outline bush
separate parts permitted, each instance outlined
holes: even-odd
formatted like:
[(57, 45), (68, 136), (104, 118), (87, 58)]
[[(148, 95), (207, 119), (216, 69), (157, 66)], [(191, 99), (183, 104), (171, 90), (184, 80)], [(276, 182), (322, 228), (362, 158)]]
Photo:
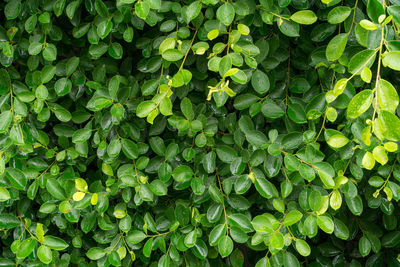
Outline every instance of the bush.
[(398, 229), (400, 189), (400, 169), (397, 143), (400, 139), (399, 97), (394, 85), (399, 84), (400, 56), (400, 0), (358, 0), (241, 0), (229, 1), (207, 0), (186, 1), (134, 0), (7, 0), (1, 2), (0, 49), (0, 207), (1, 266), (39, 266), (43, 263), (58, 266), (270, 266), (399, 266), (400, 233)]

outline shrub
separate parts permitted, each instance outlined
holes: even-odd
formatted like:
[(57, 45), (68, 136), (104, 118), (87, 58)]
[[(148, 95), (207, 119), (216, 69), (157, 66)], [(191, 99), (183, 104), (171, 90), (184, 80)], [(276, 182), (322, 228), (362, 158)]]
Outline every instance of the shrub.
[(400, 169), (397, 143), (400, 139), (399, 98), (395, 85), (399, 84), (400, 54), (400, 0), (358, 0), (241, 0), (229, 1), (207, 0), (186, 1), (134, 0), (7, 0), (1, 2), (0, 60), (0, 208), (1, 266), (38, 266), (43, 263), (58, 266), (265, 266), (399, 266), (398, 257), (400, 241), (398, 202), (400, 198)]

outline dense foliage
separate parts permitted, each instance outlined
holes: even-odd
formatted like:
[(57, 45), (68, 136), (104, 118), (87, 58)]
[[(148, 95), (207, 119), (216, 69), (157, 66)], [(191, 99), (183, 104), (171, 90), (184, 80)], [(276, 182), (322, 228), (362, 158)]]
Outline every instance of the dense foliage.
[(400, 240), (399, 222), (400, 172), (398, 144), (400, 140), (399, 97), (396, 89), (400, 80), (400, 0), (193, 0), (181, 1), (141, 0), (6, 0), (0, 2), (0, 266), (37, 266), (47, 264), (58, 266), (271, 266), (399, 266)]

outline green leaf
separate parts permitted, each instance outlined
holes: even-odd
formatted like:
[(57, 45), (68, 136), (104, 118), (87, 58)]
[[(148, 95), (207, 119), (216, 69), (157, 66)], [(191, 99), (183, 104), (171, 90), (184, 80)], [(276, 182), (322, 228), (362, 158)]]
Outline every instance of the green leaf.
[(325, 162), (319, 162), (314, 165), (314, 167), (317, 171), (321, 180), (326, 187), (329, 188), (333, 188), (335, 185), (333, 178), (335, 176), (335, 172), (333, 168), (329, 163)]
[(386, 66), (390, 68), (395, 70), (400, 71), (400, 51), (390, 51), (392, 52), (385, 53), (383, 57), (382, 62), (383, 66)]
[(376, 55), (376, 51), (374, 50), (364, 50), (356, 54), (351, 58), (349, 63), (348, 64), (348, 71), (353, 74), (357, 74), (361, 72), (364, 68), (365, 67), (371, 67), (375, 59)]
[(53, 44), (47, 43), (49, 44), (46, 44), (44, 49), (43, 52), (43, 58), (48, 61), (52, 61), (56, 60), (57, 56), (57, 49), (55, 45)]
[(284, 246), (284, 237), (282, 233), (277, 231), (278, 232), (273, 232), (271, 236), (270, 237), (269, 243), (271, 247), (275, 248), (273, 249), (281, 250)]
[(183, 54), (180, 50), (176, 49), (167, 49), (167, 50), (163, 52), (162, 56), (165, 60), (173, 62), (182, 59), (184, 55)]
[(336, 134), (332, 136), (327, 140), (327, 142), (329, 145), (330, 146), (337, 149), (338, 148), (340, 148), (346, 145), (349, 141), (349, 139), (345, 136), (341, 134)]
[(317, 216), (317, 223), (318, 227), (326, 233), (330, 234), (333, 233), (334, 229), (334, 224), (333, 220), (329, 217), (325, 215), (319, 215), (321, 216)]
[(243, 110), (248, 108), (254, 104), (256, 103), (259, 98), (253, 94), (248, 93), (242, 94), (241, 94), (234, 98), (234, 105), (235, 109), (239, 110)]
[(385, 110), (389, 112), (394, 113), (399, 103), (399, 98), (398, 94), (396, 90), (391, 83), (385, 80), (381, 79), (380, 79), (378, 83), (377, 90), (378, 100), (378, 104), (380, 109)]
[(187, 24), (197, 17), (200, 13), (202, 8), (202, 3), (199, 1), (194, 1), (185, 9), (183, 9), (185, 13), (184, 17)]
[(301, 255), (304, 257), (306, 257), (310, 255), (311, 251), (311, 249), (307, 242), (301, 239), (296, 239), (295, 245), (296, 249), (299, 253)]
[(162, 55), (166, 50), (170, 49), (174, 49), (176, 44), (176, 40), (173, 38), (165, 38), (161, 44), (160, 43), (159, 50), (159, 54)]
[(41, 262), (43, 262), (45, 264), (50, 264), (52, 260), (52, 253), (50, 248), (44, 245), (42, 245), (38, 248), (37, 253), (37, 255)]
[(0, 202), (3, 202), (9, 200), (11, 197), (9, 191), (5, 188), (0, 186)]
[(89, 50), (89, 54), (94, 57), (97, 58), (99, 58), (100, 57), (106, 53), (108, 49), (108, 45), (102, 42), (97, 43), (99, 44), (94, 44), (90, 45)]
[(255, 185), (256, 189), (259, 193), (259, 194), (265, 198), (269, 199), (273, 197), (278, 197), (279, 195), (279, 194), (275, 186), (270, 182), (264, 178), (257, 178), (255, 181)]
[(328, 16), (328, 22), (331, 24), (337, 24), (341, 23), (347, 19), (350, 15), (352, 10), (350, 7), (344, 6), (338, 6), (329, 11)]
[(101, 0), (95, 0), (94, 5), (94, 7), (96, 11), (101, 17), (105, 18), (109, 17), (109, 14), (108, 9), (104, 2)]
[(30, 44), (28, 48), (28, 51), (30, 55), (37, 55), (41, 52), (43, 48), (43, 44), (38, 42), (34, 42), (30, 43)]
[(378, 118), (379, 121), (383, 129), (383, 134), (385, 138), (392, 141), (396, 141), (400, 140), (400, 120), (397, 116), (390, 112), (383, 110), (380, 114)]
[(376, 0), (368, 0), (367, 7), (367, 13), (368, 15), (371, 19), (373, 21), (376, 23), (378, 23), (378, 19), (381, 15), (385, 14), (384, 8), (380, 1)]
[(66, 198), (66, 194), (64, 189), (60, 184), (55, 178), (51, 178), (47, 180), (46, 187), (47, 191), (55, 198), (59, 200), (65, 200)]
[(51, 65), (46, 65), (42, 70), (41, 75), (42, 83), (46, 83), (50, 81), (54, 76), (56, 72), (56, 67)]
[(23, 259), (29, 256), (33, 251), (36, 245), (36, 240), (31, 237), (28, 238), (22, 241), (18, 248), (17, 254), (17, 258), (22, 259)]
[(108, 53), (112, 58), (117, 59), (117, 60), (122, 58), (123, 54), (123, 48), (120, 43), (114, 42), (108, 47)]
[(303, 216), (303, 215), (300, 211), (296, 210), (292, 210), (286, 215), (284, 220), (283, 223), (284, 226), (290, 226), (298, 222)]
[(72, 142), (75, 143), (81, 143), (85, 142), (90, 138), (91, 134), (91, 130), (90, 129), (82, 128), (84, 129), (80, 129), (74, 132), (72, 136)]
[(191, 101), (187, 98), (186, 97), (181, 101), (180, 105), (182, 112), (187, 119), (189, 120), (193, 120), (195, 115), (193, 109), (193, 107)]
[(61, 238), (49, 235), (46, 235), (44, 239), (44, 245), (45, 245), (50, 248), (56, 250), (60, 251), (66, 249), (69, 245), (62, 239)]
[(113, 27), (113, 25), (112, 21), (104, 20), (97, 25), (97, 35), (102, 39), (106, 38), (111, 31)]
[(231, 226), (232, 225), (239, 227), (242, 230), (246, 233), (250, 233), (254, 231), (253, 228), (253, 227), (248, 217), (247, 218), (244, 214), (238, 213), (230, 215), (229, 214), (228, 221)]
[(387, 7), (387, 10), (390, 16), (391, 15), (393, 18), (393, 19), (396, 23), (400, 23), (400, 6), (398, 5), (391, 5)]
[(209, 237), (209, 241), (210, 245), (215, 246), (216, 246), (223, 237), (226, 232), (226, 229), (225, 224), (218, 224), (212, 229), (208, 237)]
[(349, 230), (347, 226), (340, 220), (335, 218), (334, 223), (335, 225), (334, 230), (335, 236), (343, 240), (347, 240), (349, 237)]
[(11, 111), (10, 110), (6, 110), (0, 114), (0, 133), (3, 133), (7, 131), (12, 121), (13, 115)]
[(15, 168), (9, 167), (6, 169), (7, 177), (9, 181), (13, 187), (19, 190), (24, 190), (27, 184), (27, 179), (24, 173), (20, 170)]
[(153, 181), (152, 181), (150, 185), (150, 188), (153, 193), (158, 196), (168, 195), (167, 194), (168, 189), (164, 182), (163, 181), (157, 179)]
[(2, 213), (1, 215), (0, 213), (0, 228), (3, 229), (11, 229), (16, 227), (20, 225), (20, 222), (17, 217), (11, 214), (6, 213)]
[(62, 78), (58, 80), (57, 80), (55, 84), (54, 83), (54, 88), (58, 96), (63, 96), (67, 94), (71, 91), (72, 87), (72, 84), (70, 80), (66, 78)]
[(156, 108), (156, 103), (150, 100), (149, 100), (141, 102), (139, 105), (138, 105), (136, 110), (136, 114), (139, 118), (143, 118), (150, 114), (151, 111), (155, 108)]
[(143, 248), (143, 255), (146, 257), (150, 257), (153, 245), (153, 238), (149, 238), (146, 242)]
[(297, 13), (292, 14), (290, 18), (294, 21), (300, 24), (310, 25), (316, 22), (318, 18), (317, 17), (313, 11), (309, 10), (302, 10), (300, 11), (295, 12)]
[(299, 267), (301, 266), (298, 260), (295, 255), (294, 256), (291, 252), (287, 252), (284, 254), (283, 261), (283, 266), (286, 267)]
[(159, 106), (160, 113), (164, 115), (164, 116), (168, 116), (173, 114), (172, 111), (172, 103), (170, 99), (171, 98), (165, 97), (161, 102)]
[(144, 20), (146, 19), (150, 11), (150, 6), (148, 2), (146, 1), (135, 2), (135, 12), (138, 17)]
[(375, 166), (375, 160), (372, 153), (368, 151), (364, 154), (362, 161), (362, 166), (367, 169), (370, 170)]
[(57, 105), (53, 107), (53, 111), (58, 120), (62, 121), (63, 122), (67, 122), (71, 120), (72, 116), (70, 112), (62, 107), (63, 106)]
[(264, 94), (268, 92), (270, 88), (270, 82), (268, 76), (263, 72), (259, 70), (257, 70), (252, 74), (251, 81), (252, 86), (256, 92), (260, 94)]
[(233, 22), (235, 15), (235, 10), (232, 4), (229, 3), (225, 3), (218, 8), (216, 14), (217, 18), (220, 22), (226, 26), (228, 26)]
[(363, 90), (357, 94), (353, 97), (348, 105), (347, 110), (347, 117), (351, 119), (354, 119), (358, 117), (366, 111), (368, 110), (371, 104), (373, 99), (373, 95), (374, 95), (372, 90)]
[(233, 243), (232, 239), (228, 236), (223, 236), (218, 243), (218, 250), (220, 254), (223, 258), (228, 256), (232, 253), (233, 249)]
[(186, 246), (186, 247), (190, 248), (195, 246), (197, 237), (197, 233), (196, 230), (193, 230), (190, 232), (185, 236), (184, 243)]
[(193, 175), (193, 171), (189, 166), (185, 165), (180, 165), (173, 170), (172, 175), (175, 181), (180, 182), (186, 182), (192, 179)]
[(331, 40), (328, 44), (327, 48), (326, 49), (326, 58), (330, 61), (334, 61), (340, 58), (342, 55), (346, 47), (348, 35), (347, 33), (343, 33), (338, 35), (337, 35), (333, 38)]
[(300, 28), (299, 24), (293, 21), (282, 20), (280, 24), (278, 21), (278, 26), (281, 32), (285, 35), (289, 37), (297, 37), (299, 36)]
[(364, 257), (368, 255), (370, 253), (371, 249), (371, 244), (367, 237), (366, 236), (362, 236), (359, 241), (359, 251), (362, 257)]
[(246, 137), (246, 138), (250, 144), (251, 144), (259, 148), (265, 149), (268, 145), (268, 140), (264, 133), (261, 132), (256, 130), (251, 130), (245, 133)]
[(132, 141), (128, 139), (122, 139), (121, 142), (122, 150), (126, 157), (127, 157), (130, 159), (134, 159), (138, 158), (139, 154), (139, 149), (137, 145)]
[(7, 20), (11, 20), (16, 19), (19, 15), (21, 11), (22, 7), (21, 1), (20, 0), (16, 0), (14, 1), (10, 1), (5, 5), (4, 9), (4, 13), (7, 19)]
[(223, 146), (219, 146), (216, 148), (216, 152), (218, 156), (218, 157), (222, 162), (229, 163), (233, 162), (236, 158), (238, 156), (236, 151), (231, 147), (226, 145), (221, 145)]
[(298, 124), (303, 124), (307, 122), (307, 119), (306, 114), (304, 109), (301, 105), (297, 103), (294, 103), (289, 105), (287, 113), (290, 119), (294, 122)]
[(4, 69), (0, 69), (0, 95), (2, 95), (9, 91), (11, 87), (11, 81), (9, 73)]
[(345, 198), (347, 206), (352, 213), (357, 216), (359, 216), (362, 214), (363, 210), (363, 205), (362, 200), (358, 194), (357, 196), (351, 199), (347, 197)]
[(87, 251), (86, 255), (89, 259), (94, 260), (98, 260), (102, 258), (102, 257), (106, 255), (106, 253), (102, 248), (98, 247), (92, 247)]
[(137, 230), (133, 230), (128, 234), (126, 238), (128, 242), (134, 245), (139, 243), (144, 240), (147, 236), (141, 231)]

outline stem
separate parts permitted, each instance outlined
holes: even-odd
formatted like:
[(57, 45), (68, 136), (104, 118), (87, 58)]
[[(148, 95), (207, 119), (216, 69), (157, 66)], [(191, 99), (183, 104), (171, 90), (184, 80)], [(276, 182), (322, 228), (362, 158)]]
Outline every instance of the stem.
[(396, 164), (397, 160), (395, 160), (391, 168), (390, 172), (385, 181), (383, 185), (378, 189), (375, 191), (379, 193), (383, 188), (385, 188), (393, 172), (394, 168), (394, 167)]
[[(228, 237), (229, 230), (227, 218), (226, 207), (225, 209), (224, 198), (222, 202), (222, 203), (225, 220), (226, 230), (226, 234)], [(219, 189), (222, 195), (223, 195), (223, 191), (221, 181), (219, 176), (218, 171), (216, 171), (216, 175), (219, 185)]]
[(229, 52), (229, 48), (230, 46), (229, 41), (229, 37), (231, 33), (232, 25), (232, 23), (229, 28), (228, 35), (227, 49), (227, 53), (226, 53), (228, 56)]
[(152, 237), (150, 238), (161, 236), (166, 235), (172, 232), (170, 231), (162, 233), (151, 235), (147, 235), (147, 237)]
[[(382, 26), (381, 35), (381, 39), (379, 47), (379, 54), (377, 71), (375, 87), (374, 89), (375, 93), (375, 103), (374, 110), (373, 114), (372, 121), (374, 121), (376, 114), (376, 113), (378, 106), (378, 89), (377, 91), (380, 75), (381, 64), (382, 54), (382, 50), (384, 39), (384, 26)], [(383, 4), (384, 6), (384, 2), (383, 0)]]
[(288, 103), (288, 89), (290, 81), (290, 71), (291, 55), (291, 49), (290, 44), (288, 49), (289, 51), (288, 63), (287, 70), (287, 75), (286, 88), (285, 105), (285, 112), (286, 114)]
[(19, 214), (18, 217), (21, 222), (21, 223), (26, 231), (30, 234), (31, 237), (41, 244), (43, 244), (40, 240), (36, 238), (36, 236), (31, 233), (31, 232), (27, 227), (20, 216)]
[(48, 171), (56, 161), (57, 160), (54, 160), (40, 175), (35, 179), (37, 180), (38, 179)]
[(319, 132), (315, 139), (314, 138), (314, 142), (316, 142), (321, 134), (325, 126), (326, 119), (327, 115), (326, 116), (326, 111), (325, 109), (323, 121)]
[(118, 240), (113, 247), (108, 253), (107, 251), (107, 255), (109, 255), (113, 250), (114, 252), (114, 250), (119, 243), (122, 237), (122, 235), (120, 235)]
[(198, 31), (198, 28), (196, 28), (195, 32), (192, 39), (189, 47), (185, 54), (182, 62), (179, 68), (180, 71), (182, 69), (188, 54), (193, 44), (193, 43)]
[(358, 0), (356, 0), (355, 4), (353, 8), (354, 9), (353, 14), (352, 22), (349, 30), (347, 34), (350, 35), (352, 29), (354, 24), (356, 12), (357, 7), (358, 3)]

